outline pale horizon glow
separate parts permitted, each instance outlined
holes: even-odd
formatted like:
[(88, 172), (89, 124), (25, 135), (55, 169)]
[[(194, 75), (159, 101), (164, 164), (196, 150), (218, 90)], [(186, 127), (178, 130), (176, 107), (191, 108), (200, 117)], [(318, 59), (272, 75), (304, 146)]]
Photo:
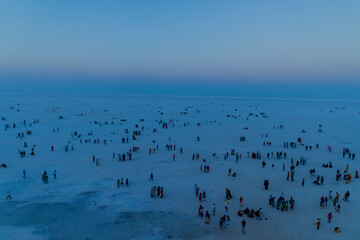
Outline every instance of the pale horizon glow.
[(96, 76), (100, 79), (105, 77), (115, 79), (135, 78), (144, 79), (163, 79), (163, 81), (178, 81), (175, 79), (204, 82), (209, 81), (252, 82), (279, 82), (358, 83), (360, 75), (360, 2), (352, 0), (346, 1), (325, 0), (315, 1), (211, 1), (107, 1), (103, 2), (87, 1), (3, 1), (0, 10), (0, 67), (1, 81), (8, 76), (66, 76)]

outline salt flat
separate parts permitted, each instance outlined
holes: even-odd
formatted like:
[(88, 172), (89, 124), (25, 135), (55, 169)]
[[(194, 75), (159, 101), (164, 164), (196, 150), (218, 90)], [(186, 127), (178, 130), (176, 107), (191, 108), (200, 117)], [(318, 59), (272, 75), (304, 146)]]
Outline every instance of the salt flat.
[[(63, 96), (0, 96), (0, 163), (6, 163), (6, 168), (0, 168), (0, 189), (4, 197), (0, 202), (2, 210), (0, 214), (0, 239), (311, 239), (357, 239), (359, 234), (360, 190), (359, 179), (355, 179), (355, 171), (360, 169), (359, 159), (360, 141), (360, 102), (354, 102), (248, 99), (224, 98), (165, 97)], [(281, 211), (268, 204), (270, 194), (278, 197), (283, 193), (286, 199), (295, 198), (295, 210)], [(340, 195), (341, 213), (336, 212), (331, 201), (324, 208), (320, 207), (320, 196), (328, 196), (329, 190)], [(230, 221), (226, 229), (219, 229), (219, 218), (225, 214), (225, 188), (231, 189), (232, 198), (228, 205)], [(238, 211), (247, 207), (257, 210), (262, 207), (263, 215), (262, 220), (237, 215)], [(301, 157), (307, 159), (306, 165), (295, 166), (294, 181), (287, 181), (287, 173), (290, 169), (292, 159), (296, 163)], [(348, 185), (343, 179), (336, 181), (336, 170), (343, 174), (348, 164), (352, 180)], [(209, 225), (197, 213), (200, 203), (212, 216)], [(154, 185), (164, 187), (164, 197), (150, 197), (150, 190)], [(199, 202), (193, 191), (196, 183), (201, 192), (206, 191), (206, 201)], [(266, 157), (270, 152), (287, 152), (287, 158)], [(343, 158), (343, 147), (356, 154), (354, 159)], [(119, 178), (129, 179), (129, 187), (116, 187)], [(131, 160), (119, 161), (118, 154), (125, 154), (130, 151), (132, 155)], [(321, 186), (312, 183), (318, 175), (324, 177), (324, 182)], [(284, 142), (297, 142), (296, 148), (284, 148)], [(241, 234), (241, 222), (245, 218), (247, 235)], [(346, 191), (350, 191), (350, 202), (341, 200)], [(251, 159), (251, 152), (259, 152), (262, 159)], [(48, 173), (48, 184), (42, 182), (43, 171)], [(315, 218), (321, 218), (320, 230), (316, 230)], [(331, 223), (326, 222), (329, 211), (334, 215)], [(236, 155), (231, 155), (231, 148), (242, 157), (236, 162)], [(210, 165), (210, 171), (206, 173), (199, 166)], [(263, 181), (269, 180), (269, 190), (264, 190)], [(228, 175), (228, 168), (237, 173), (235, 178)], [(212, 203), (216, 203), (216, 215), (212, 215)], [(166, 150), (167, 145), (177, 145), (175, 150)], [(315, 176), (310, 176), (309, 170), (316, 168)], [(341, 233), (333, 233), (334, 227), (340, 227)], [(323, 168), (330, 160), (333, 168)], [(25, 157), (20, 157), (19, 150), (27, 152)], [(244, 206), (240, 207), (239, 197), (244, 199)], [(8, 190), (13, 200), (5, 199)], [(98, 167), (93, 160), (93, 156), (100, 161)], [(200, 154), (199, 159), (192, 160), (194, 154)], [(142, 131), (137, 135), (133, 138), (133, 131)], [(152, 172), (155, 181), (148, 181)], [(312, 150), (305, 150), (306, 145), (312, 146)], [(34, 147), (34, 156), (29, 154)], [(301, 137), (303, 146), (297, 141)], [(246, 141), (239, 141), (243, 135)], [(133, 153), (133, 147), (140, 149)], [(52, 176), (56, 169), (56, 179)], [(262, 167), (263, 160), (267, 165)], [(224, 159), (227, 152), (229, 157)]]

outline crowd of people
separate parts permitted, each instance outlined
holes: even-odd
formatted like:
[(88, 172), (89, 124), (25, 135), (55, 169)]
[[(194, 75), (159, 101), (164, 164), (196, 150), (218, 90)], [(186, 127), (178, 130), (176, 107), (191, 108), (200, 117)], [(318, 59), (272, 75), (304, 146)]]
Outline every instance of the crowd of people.
[[(279, 161), (282, 166), (282, 172), (278, 174), (286, 174), (286, 181), (296, 182), (297, 178), (302, 179), (301, 184), (303, 187), (305, 183), (305, 176), (298, 177), (298, 171), (295, 177), (295, 169), (300, 166), (306, 166), (307, 162), (307, 158), (310, 158), (312, 152), (320, 150), (319, 144), (311, 145), (305, 145), (303, 139), (299, 137), (296, 141), (292, 140), (283, 142), (283, 146), (287, 152), (281, 151), (267, 151), (270, 148), (278, 147), (276, 142), (271, 140), (268, 133), (260, 135), (267, 138), (258, 149), (254, 151), (247, 151), (246, 155), (248, 159), (256, 159), (251, 161), (261, 160), (261, 167), (265, 169), (269, 161), (275, 172), (275, 162)], [(230, 226), (230, 215), (235, 214), (242, 218), (241, 225), (243, 234), (246, 234), (245, 229), (247, 223), (245, 217), (252, 219), (263, 220), (264, 211), (262, 207), (255, 208), (244, 207), (243, 197), (240, 197), (240, 210), (230, 212), (230, 202), (233, 198), (233, 195), (229, 188), (225, 188), (225, 201), (224, 212), (219, 215), (219, 219), (220, 229), (224, 230)], [(211, 225), (211, 218), (216, 216), (217, 209), (215, 203), (211, 204), (211, 209), (204, 210), (205, 203), (208, 199), (206, 191), (201, 189), (195, 183), (194, 190), (194, 194), (199, 204), (198, 215), (204, 219), (205, 224)], [(86, 134), (82, 134), (78, 131), (74, 131), (70, 133), (71, 139), (65, 144), (65, 152), (74, 151), (74, 144), (76, 139), (81, 143), (103, 144), (106, 145), (112, 140), (96, 138), (92, 138), (94, 133), (90, 131)], [(282, 212), (295, 209), (295, 201), (293, 197), (285, 198), (283, 193), (277, 198), (271, 194), (268, 201), (269, 206)], [(340, 213), (340, 195), (337, 191), (333, 198), (331, 190), (328, 194), (320, 197), (320, 207), (325, 208), (332, 203), (336, 213)], [(135, 145), (125, 152), (120, 153), (112, 152), (112, 158), (122, 162), (133, 160), (134, 155), (140, 152), (140, 148)], [(139, 140), (142, 133), (147, 130), (143, 127), (136, 124), (135, 128), (132, 132), (126, 129), (127, 136), (122, 138), (122, 143), (126, 144), (134, 142)], [(22, 143), (23, 149), (18, 149), (21, 158), (27, 157), (25, 149), (31, 148), (30, 155), (35, 157), (35, 145), (32, 146), (22, 139), (33, 133), (28, 129), (24, 135), (24, 132), (17, 133), (17, 137)], [(353, 180), (347, 163), (345, 171), (341, 172), (338, 168), (336, 172), (336, 181), (342, 181), (348, 184)], [(326, 184), (322, 175), (316, 175), (315, 167), (308, 170), (313, 183), (320, 186)], [(241, 152), (233, 149), (223, 155), (225, 162), (232, 158), (238, 163), (242, 158)], [(164, 186), (151, 186), (150, 198), (164, 198)], [(175, 128), (175, 119), (170, 119), (169, 121), (161, 120), (156, 122), (164, 129), (171, 127)], [(165, 144), (165, 151), (171, 151), (172, 160), (175, 161), (175, 152), (177, 149), (175, 143), (169, 143)], [(307, 157), (301, 157), (295, 163), (292, 154), (298, 149), (307, 151)], [(200, 166), (200, 171), (206, 173), (210, 173), (210, 165), (204, 157)], [(351, 152), (348, 148), (344, 148), (342, 154), (343, 158), (355, 160), (355, 153)], [(129, 187), (129, 179), (119, 178), (116, 181), (117, 188), (125, 187)], [(157, 154), (162, 151), (153, 140), (153, 146), (149, 147), (148, 155), (152, 155)], [(324, 163), (320, 166), (326, 169), (319, 170), (330, 171), (333, 167), (332, 160)], [(92, 155), (92, 161), (96, 166), (100, 166), (101, 160), (97, 155)], [(47, 170), (42, 173), (42, 182), (48, 185), (49, 181)], [(113, 124), (113, 122), (92, 121), (91, 124), (100, 126), (109, 124)], [(236, 177), (237, 173), (230, 167), (227, 172), (227, 176)], [(40, 124), (38, 119), (27, 125), (25, 119), (22, 124), (28, 128), (35, 124)], [(192, 154), (192, 161), (200, 160), (200, 151)], [(346, 191), (342, 199), (344, 202), (348, 202), (350, 198), (350, 192)], [(269, 180), (265, 178), (263, 186), (265, 190), (269, 190)], [(321, 218), (316, 218), (315, 223), (318, 230), (320, 229)], [(16, 128), (16, 124), (5, 124), (6, 131), (11, 128)], [(327, 215), (328, 223), (330, 223), (334, 216), (331, 211)], [(12, 200), (9, 190), (6, 195), (6, 200)], [(154, 176), (151, 172), (149, 182), (154, 182)], [(50, 150), (52, 152), (56, 151), (55, 145), (51, 145)], [(274, 209), (265, 207), (266, 214)], [(58, 133), (60, 128), (53, 128), (53, 133)], [(266, 158), (262, 159), (262, 151), (266, 151)], [(27, 174), (26, 170), (23, 170), (23, 178), (26, 179)], [(354, 173), (355, 179), (359, 178), (357, 169)], [(153, 134), (158, 133), (157, 127), (152, 130)], [(334, 232), (340, 232), (339, 227), (335, 227)], [(183, 149), (182, 147), (177, 150), (183, 155)], [(196, 142), (200, 142), (200, 136), (196, 136)], [(332, 153), (332, 147), (328, 146), (327, 150)], [(56, 180), (57, 174), (55, 169), (53, 176)], [(241, 143), (245, 142), (245, 137), (241, 137)], [(280, 124), (278, 129), (283, 129), (284, 125)], [(187, 127), (190, 125), (188, 121), (183, 127)], [(212, 153), (212, 157), (216, 158), (216, 153)], [(215, 162), (211, 169), (216, 169)], [(4, 162), (1, 167), (7, 167)], [(210, 153), (201, 153), (202, 156)], [(167, 141), (171, 142), (170, 136)], [(266, 198), (263, 204), (266, 205)], [(247, 127), (242, 130), (248, 130)], [(213, 202), (211, 198), (209, 202)]]

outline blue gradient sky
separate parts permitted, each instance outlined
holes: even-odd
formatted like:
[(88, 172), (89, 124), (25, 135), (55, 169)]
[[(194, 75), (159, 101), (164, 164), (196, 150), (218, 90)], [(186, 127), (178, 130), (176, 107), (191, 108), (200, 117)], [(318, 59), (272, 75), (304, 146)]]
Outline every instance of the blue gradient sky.
[(60, 81), (96, 79), (117, 82), (138, 80), (144, 82), (160, 82), (217, 83), (221, 82), (240, 83), (273, 83), (360, 84), (360, 0), (341, 0), (261, 1), (254, 0), (248, 1), (214, 1), (210, 0), (186, 1), (135, 1), (76, 1), (72, 0), (50, 1), (28, 1), (5, 0), (0, 2), (0, 81), (15, 79), (27, 80), (44, 79)]

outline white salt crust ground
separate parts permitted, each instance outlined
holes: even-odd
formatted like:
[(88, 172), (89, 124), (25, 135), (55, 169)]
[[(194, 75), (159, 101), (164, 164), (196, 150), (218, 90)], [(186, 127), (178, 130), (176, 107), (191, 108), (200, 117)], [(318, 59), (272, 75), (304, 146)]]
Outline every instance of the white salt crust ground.
[[(46, 96), (38, 97), (0, 96), (0, 117), (5, 117), (5, 121), (0, 121), (0, 162), (7, 163), (7, 168), (0, 168), (0, 192), (4, 197), (0, 202), (0, 239), (187, 239), (357, 239), (359, 235), (360, 181), (354, 178), (356, 170), (360, 170), (359, 160), (360, 154), (360, 102), (221, 99), (217, 98), (139, 97)], [(244, 207), (258, 209), (262, 206), (265, 220), (260, 221), (247, 218), (247, 236), (241, 234), (241, 217), (237, 216), (240, 195), (244, 198)], [(213, 201), (217, 206), (217, 214), (207, 226), (197, 214), (199, 203), (194, 194), (193, 187), (195, 183), (207, 194), (207, 200), (201, 204), (210, 212)], [(350, 201), (346, 203), (341, 200), (341, 214), (336, 213), (331, 204), (323, 209), (319, 207), (320, 197), (328, 194), (329, 190), (340, 193), (342, 197), (346, 190), (351, 191)], [(294, 211), (281, 212), (267, 205), (270, 193), (278, 197), (282, 192), (287, 198), (293, 197), (296, 202)], [(229, 205), (230, 225), (226, 230), (219, 230), (219, 218), (224, 212), (225, 188), (229, 188), (234, 196)], [(286, 181), (286, 172), (282, 172), (282, 163), (289, 169), (291, 157), (296, 161), (301, 157), (307, 158), (307, 165), (296, 167), (295, 182)], [(135, 124), (145, 128), (138, 140), (123, 144), (120, 139), (127, 136), (124, 129), (135, 130)], [(335, 181), (336, 169), (344, 170), (347, 163), (353, 176), (351, 184)], [(124, 153), (135, 145), (141, 150), (133, 155), (133, 160), (122, 162), (112, 158), (112, 153)], [(305, 145), (313, 145), (313, 151), (305, 151), (304, 147), (283, 149), (283, 141), (296, 141), (298, 137), (302, 138)], [(73, 131), (78, 131), (84, 140), (90, 130), (94, 133), (91, 139), (100, 139), (100, 144), (86, 143), (80, 144), (79, 139), (70, 137)], [(314, 178), (309, 176), (309, 168), (316, 168), (316, 173), (326, 178), (323, 186), (312, 185)], [(150, 188), (155, 185), (164, 186), (164, 199), (150, 198)], [(30, 148), (26, 148), (27, 156), (21, 159), (17, 151), (22, 148), (25, 140), (30, 146), (36, 145), (35, 156), (29, 156)], [(286, 151), (288, 155), (287, 159), (266, 159), (266, 152)], [(342, 159), (342, 150), (345, 146), (357, 154), (355, 160)], [(234, 155), (225, 160), (223, 156), (233, 148), (242, 155), (242, 159), (236, 164)], [(121, 177), (130, 179), (130, 187), (117, 189), (116, 180)], [(258, 151), (262, 153), (262, 161), (246, 158), (247, 151)], [(163, 129), (156, 121), (173, 119), (176, 126)], [(199, 169), (204, 157), (210, 166), (210, 173), (204, 173)], [(25, 127), (19, 123), (26, 119), (28, 124), (35, 119), (41, 120), (39, 124)], [(49, 184), (42, 184), (41, 175), (45, 169), (49, 174)], [(33, 134), (21, 140), (16, 137), (18, 133), (31, 130)], [(165, 151), (165, 144), (176, 144), (176, 151)], [(92, 155), (101, 158), (101, 165), (96, 167), (92, 160)], [(316, 230), (314, 221), (319, 216), (322, 220), (320, 230)], [(69, 140), (75, 151), (64, 152), (64, 148)], [(160, 150), (149, 156), (149, 148), (158, 145)], [(333, 222), (328, 225), (326, 217), (330, 210), (333, 214)], [(262, 186), (265, 179), (270, 181), (269, 191), (265, 191)], [(321, 168), (322, 163), (332, 162), (333, 169)], [(236, 178), (227, 175), (229, 167), (238, 174)], [(16, 123), (16, 128), (5, 129), (5, 123)], [(200, 153), (200, 160), (191, 161), (193, 153)], [(154, 172), (155, 182), (148, 182), (150, 172)], [(7, 189), (11, 193), (13, 200), (5, 200)], [(332, 232), (337, 225), (343, 231), (338, 234)], [(272, 141), (272, 147), (263, 146), (263, 141)], [(52, 179), (52, 171), (57, 169), (57, 180)], [(102, 122), (102, 126), (90, 124), (93, 120)], [(266, 168), (260, 168), (263, 159), (267, 162)], [(240, 136), (246, 136), (246, 142), (239, 142)], [(323, 125), (323, 133), (318, 132), (319, 124)], [(268, 133), (268, 139), (261, 137), (261, 133)], [(27, 173), (26, 179), (22, 178), (23, 168)], [(301, 186), (301, 178), (305, 178), (305, 187)], [(52, 128), (60, 128), (59, 132), (53, 133)], [(327, 151), (328, 144), (333, 148), (331, 153)], [(153, 133), (152, 128), (157, 128), (159, 132)], [(179, 153), (180, 146), (184, 151), (183, 155)], [(283, 129), (276, 128), (280, 124), (284, 125)], [(53, 144), (55, 152), (49, 151)], [(105, 126), (105, 121), (114, 122)], [(189, 126), (184, 127), (184, 122), (189, 122)], [(321, 146), (315, 150), (316, 142)], [(58, 116), (65, 116), (61, 121)], [(195, 140), (200, 135), (200, 142)], [(211, 157), (214, 152), (218, 157)], [(173, 153), (177, 159), (172, 160)]]

